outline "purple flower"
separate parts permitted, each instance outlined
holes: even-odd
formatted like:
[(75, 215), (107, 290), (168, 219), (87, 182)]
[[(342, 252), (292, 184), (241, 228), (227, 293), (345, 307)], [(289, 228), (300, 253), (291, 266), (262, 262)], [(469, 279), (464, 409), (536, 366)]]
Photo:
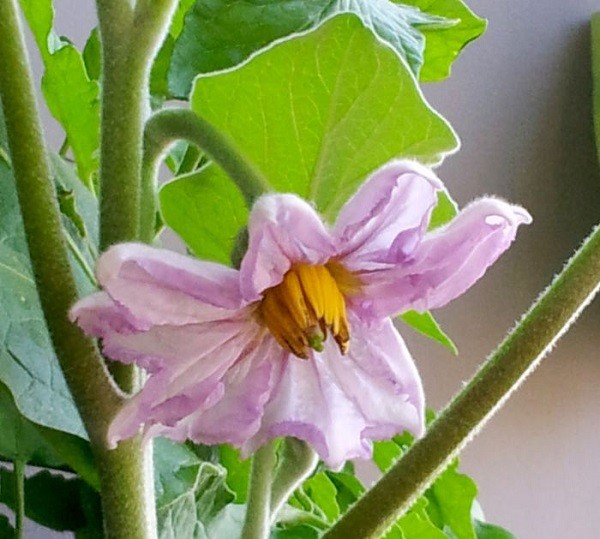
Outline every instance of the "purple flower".
[(426, 231), (442, 184), (433, 172), (413, 162), (397, 160), (376, 171), (342, 209), (334, 227), (329, 229), (310, 205), (293, 194), (269, 194), (258, 199), (249, 218), (249, 247), (239, 270), (139, 244), (121, 244), (110, 249), (98, 262), (97, 275), (104, 290), (80, 301), (72, 308), (71, 317), (89, 334), (102, 338), (104, 354), (121, 362), (138, 364), (150, 373), (145, 387), (128, 401), (113, 420), (108, 433), (110, 446), (143, 430), (147, 436), (164, 435), (177, 440), (191, 439), (205, 444), (230, 443), (248, 453), (276, 436), (293, 436), (308, 441), (330, 466), (339, 467), (346, 459), (371, 456), (371, 442), (408, 430), (419, 436), (424, 431), (424, 398), (421, 382), (411, 356), (389, 317), (413, 308), (420, 311), (439, 308), (468, 289), (513, 241), (518, 226), (531, 220), (526, 210), (493, 198), (480, 199), (465, 208), (451, 223), (430, 233)]

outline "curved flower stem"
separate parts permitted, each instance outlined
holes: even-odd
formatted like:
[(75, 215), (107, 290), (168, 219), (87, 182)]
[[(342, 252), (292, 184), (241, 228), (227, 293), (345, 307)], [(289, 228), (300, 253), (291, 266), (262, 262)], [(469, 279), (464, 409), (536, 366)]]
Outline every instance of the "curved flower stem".
[(271, 492), (273, 473), (276, 461), (276, 442), (272, 441), (263, 446), (254, 454), (250, 481), (245, 522), (241, 535), (242, 539), (268, 539), (270, 532), (271, 508)]
[(278, 512), (298, 486), (311, 474), (318, 462), (318, 457), (314, 450), (305, 442), (294, 438), (288, 437), (283, 440), (283, 447), (281, 461), (271, 487), (271, 502), (270, 507), (271, 517), (272, 521), (276, 516)]
[(161, 156), (174, 141), (183, 139), (197, 146), (207, 154), (209, 158), (221, 167), (236, 184), (244, 196), (249, 207), (256, 198), (271, 188), (261, 173), (245, 160), (235, 147), (231, 140), (217, 130), (209, 123), (190, 110), (184, 109), (166, 109), (155, 114), (147, 122), (144, 135), (144, 151), (142, 181), (142, 211), (140, 225), (142, 240), (149, 242), (154, 238), (154, 227), (157, 208), (156, 193), (156, 179)]
[(16, 520), (15, 525), (15, 539), (23, 539), (24, 537), (25, 498), (25, 462), (21, 460), (15, 460), (14, 463), (13, 468), (15, 479)]
[(412, 446), (395, 466), (324, 535), (329, 539), (340, 539), (349, 537), (378, 538), (400, 517), (425, 490), (502, 405), (512, 393), (535, 368), (600, 289), (600, 227), (596, 227), (564, 268), (470, 382), (452, 401), (431, 426), (426, 435)]

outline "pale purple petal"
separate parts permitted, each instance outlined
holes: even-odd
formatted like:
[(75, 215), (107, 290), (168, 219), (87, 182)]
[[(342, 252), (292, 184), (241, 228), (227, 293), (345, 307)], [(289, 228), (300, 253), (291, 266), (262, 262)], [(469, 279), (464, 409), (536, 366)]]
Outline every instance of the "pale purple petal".
[(404, 431), (409, 431), (419, 438), (425, 431), (425, 406), (423, 389), (418, 371), (406, 346), (390, 319), (379, 320), (369, 325), (362, 324), (353, 314), (349, 313), (352, 330), (352, 334), (349, 352), (345, 357), (341, 355), (335, 343), (328, 340), (326, 354), (329, 365), (345, 395), (353, 402), (363, 416), (365, 424), (362, 435), (366, 440), (385, 439)]
[(237, 271), (218, 264), (201, 261), (170, 251), (133, 243), (114, 246), (101, 256), (97, 268), (98, 281), (113, 300), (127, 309), (139, 328), (149, 328), (155, 325), (167, 324), (180, 325), (229, 318), (232, 310), (238, 309), (242, 304)]
[(136, 331), (135, 320), (127, 310), (113, 301), (107, 293), (103, 292), (97, 292), (82, 299), (73, 306), (69, 312), (69, 317), (72, 322), (76, 322), (87, 335), (98, 337), (102, 337), (115, 332), (123, 333), (127, 334)]
[(514, 239), (519, 225), (531, 223), (531, 217), (522, 207), (511, 205), (499, 199), (488, 198), (478, 200), (469, 205), (449, 224), (426, 235), (411, 257), (394, 269), (365, 272), (361, 275), (363, 297), (352, 302), (352, 306), (364, 316), (383, 317), (412, 309), (423, 311), (440, 307), (463, 293), (474, 284), (510, 245)]
[(290, 355), (285, 361), (281, 375), (265, 408), (260, 431), (242, 447), (243, 454), (247, 455), (271, 439), (281, 436), (291, 436), (307, 441), (327, 464), (335, 469), (341, 467), (346, 460), (354, 458), (368, 458), (371, 453), (370, 443), (360, 438), (365, 425), (363, 416), (338, 385), (329, 365), (323, 355), (314, 353), (308, 361)]
[(222, 396), (214, 406), (202, 411), (196, 411), (171, 429), (163, 429), (162, 435), (172, 436), (172, 429), (176, 430), (185, 437), (206, 444), (228, 443), (239, 447), (259, 430), (265, 404), (269, 398), (274, 383), (278, 378), (286, 354), (271, 337), (263, 338), (254, 350), (236, 362), (222, 379), (223, 386), (226, 388)]
[(324, 264), (334, 253), (333, 240), (320, 218), (309, 204), (298, 197), (290, 194), (264, 195), (257, 200), (250, 215), (248, 227), (249, 237), (248, 250), (241, 264), (240, 277), (242, 294), (246, 301), (253, 301), (258, 299), (264, 290), (281, 282), (284, 275), (294, 262), (303, 262), (311, 264)]
[(337, 220), (333, 233), (339, 245), (341, 258), (348, 269), (357, 270), (372, 266), (372, 262), (383, 262), (398, 263), (405, 259), (415, 249), (427, 228), (431, 213), (437, 202), (437, 191), (443, 188), (442, 183), (431, 170), (415, 162), (409, 161), (394, 161), (377, 170), (360, 188), (342, 209)]
[(163, 326), (134, 336), (138, 339), (133, 347), (130, 342), (131, 336), (120, 336), (120, 349), (115, 346), (111, 351), (121, 357), (125, 354), (140, 354), (135, 362), (141, 364), (147, 356), (144, 346), (159, 342), (163, 353), (159, 369), (152, 374), (141, 391), (129, 400), (113, 420), (109, 432), (109, 442), (113, 448), (117, 441), (132, 436), (143, 426), (147, 430), (158, 424), (158, 430), (168, 432), (180, 422), (190, 415), (210, 408), (223, 397), (226, 385), (223, 380), (229, 370), (236, 362), (245, 360), (256, 348), (260, 340), (261, 328), (250, 322), (237, 322), (228, 324), (221, 322), (203, 326), (194, 325), (185, 327)]

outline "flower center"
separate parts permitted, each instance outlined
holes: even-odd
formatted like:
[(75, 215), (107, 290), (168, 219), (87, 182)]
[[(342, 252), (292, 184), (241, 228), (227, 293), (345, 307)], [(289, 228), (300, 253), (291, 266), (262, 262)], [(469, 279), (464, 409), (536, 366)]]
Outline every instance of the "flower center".
[(353, 293), (358, 287), (358, 279), (337, 262), (331, 262), (325, 265), (296, 264), (286, 273), (281, 283), (265, 291), (258, 309), (259, 318), (282, 347), (300, 358), (308, 359), (309, 348), (321, 352), (328, 332), (333, 336), (342, 354), (347, 354), (350, 336), (346, 312), (345, 294)]

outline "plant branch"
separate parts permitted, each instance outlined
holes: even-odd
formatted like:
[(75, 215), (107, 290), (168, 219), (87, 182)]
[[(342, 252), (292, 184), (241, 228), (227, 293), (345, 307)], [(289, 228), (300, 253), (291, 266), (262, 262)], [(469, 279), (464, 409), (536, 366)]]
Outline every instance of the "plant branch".
[(15, 512), (16, 516), (15, 531), (15, 539), (23, 539), (24, 537), (25, 500), (25, 462), (21, 460), (14, 460), (13, 470), (15, 478), (15, 494), (16, 508)]
[(489, 358), (471, 381), (451, 402), (439, 417), (433, 423), (425, 436), (411, 447), (396, 465), (324, 535), (329, 539), (340, 539), (348, 537), (379, 538), (396, 521), (429, 486), (535, 368), (593, 298), (600, 288), (600, 227), (597, 226), (549, 287), (543, 293), (499, 347)]
[(155, 536), (153, 496), (141, 487), (152, 483), (147, 464), (148, 448), (142, 447), (140, 438), (129, 440), (114, 451), (106, 450), (106, 432), (110, 421), (123, 400), (110, 378), (95, 344), (68, 320), (67, 312), (77, 299), (77, 291), (70, 269), (66, 245), (63, 238), (59, 210), (40, 124), (24, 42), (14, 0), (0, 0), (0, 97), (3, 104), (9, 145), (21, 212), (36, 284), (45, 318), (55, 351), (74, 399), (88, 432), (100, 474), (105, 521), (105, 533), (108, 538), (139, 539)]
[(272, 441), (263, 446), (254, 454), (250, 481), (245, 522), (241, 535), (242, 539), (267, 539), (270, 533), (271, 507), (271, 490), (272, 480), (276, 459), (276, 442)]
[(143, 161), (141, 234), (144, 241), (151, 241), (154, 233), (155, 216), (157, 211), (156, 190), (156, 180), (161, 156), (175, 140), (185, 140), (197, 146), (207, 154), (210, 159), (222, 168), (236, 184), (244, 196), (249, 207), (256, 198), (270, 189), (266, 179), (248, 162), (243, 157), (230, 139), (216, 129), (209, 123), (190, 110), (184, 109), (166, 109), (153, 115), (146, 124), (144, 136), (144, 157)]
[(91, 438), (98, 440), (103, 438), (107, 420), (116, 410), (122, 399), (108, 377), (103, 361), (93, 341), (85, 337), (80, 330), (71, 324), (67, 317), (68, 310), (78, 298), (76, 287), (71, 272), (61, 224), (60, 215), (35, 101), (30, 71), (14, 0), (0, 0), (0, 96), (3, 104), (9, 145), (20, 207), (37, 288), (47, 325), (60, 363)]

